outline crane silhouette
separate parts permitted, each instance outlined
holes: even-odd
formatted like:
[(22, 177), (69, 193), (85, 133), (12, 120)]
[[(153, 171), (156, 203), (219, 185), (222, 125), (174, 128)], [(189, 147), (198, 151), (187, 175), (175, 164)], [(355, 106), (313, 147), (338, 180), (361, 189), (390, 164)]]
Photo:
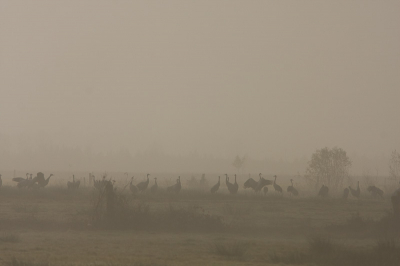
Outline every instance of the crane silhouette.
[(216, 193), (218, 190), (220, 186), (220, 176), (218, 176), (218, 182), (210, 189), (212, 190), (210, 190), (212, 194)]
[(276, 183), (277, 176), (275, 174), (274, 177), (275, 178), (274, 181), (273, 186), (275, 190), (276, 191), (282, 193), (283, 193), (283, 191), (281, 187), (282, 186), (280, 186), (277, 184)]

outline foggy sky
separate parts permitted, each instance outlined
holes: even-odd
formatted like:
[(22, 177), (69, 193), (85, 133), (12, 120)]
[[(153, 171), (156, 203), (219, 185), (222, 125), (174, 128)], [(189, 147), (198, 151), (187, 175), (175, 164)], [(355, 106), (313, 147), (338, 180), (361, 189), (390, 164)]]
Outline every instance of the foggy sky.
[(98, 151), (126, 148), (133, 152), (153, 149), (172, 154), (184, 154), (195, 152), (225, 157), (245, 153), (255, 158), (292, 158), (309, 155), (318, 148), (338, 146), (350, 152), (372, 156), (400, 149), (400, 48), (400, 2), (395, 1), (164, 1), (0, 1), (0, 136), (13, 143), (13, 149), (21, 149), (32, 142), (75, 147), (89, 147)]

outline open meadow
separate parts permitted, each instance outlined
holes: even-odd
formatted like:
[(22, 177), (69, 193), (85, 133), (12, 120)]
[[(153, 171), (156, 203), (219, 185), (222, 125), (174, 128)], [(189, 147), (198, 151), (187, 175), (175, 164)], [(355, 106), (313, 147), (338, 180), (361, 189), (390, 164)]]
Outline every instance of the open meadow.
[(168, 192), (160, 186), (157, 192), (151, 193), (148, 188), (144, 193), (133, 195), (123, 181), (115, 183), (112, 215), (110, 215), (104, 192), (88, 185), (75, 189), (68, 189), (60, 179), (41, 189), (19, 189), (9, 182), (0, 189), (0, 265), (216, 265), (399, 265), (399, 228), (392, 216), (389, 196), (382, 198), (373, 198), (364, 190), (360, 199), (350, 197), (346, 200), (335, 194), (326, 198), (317, 197), (313, 191), (303, 192), (297, 197), (288, 195), (285, 187), (283, 195), (275, 192), (271, 185), (266, 195), (243, 189), (241, 184), (237, 195), (230, 195), (222, 181), (218, 192), (214, 194), (183, 184), (180, 193)]

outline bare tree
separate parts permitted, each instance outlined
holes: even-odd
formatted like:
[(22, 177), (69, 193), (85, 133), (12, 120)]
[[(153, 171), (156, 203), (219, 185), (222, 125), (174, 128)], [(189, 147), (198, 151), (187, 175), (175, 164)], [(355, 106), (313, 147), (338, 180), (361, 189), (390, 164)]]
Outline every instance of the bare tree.
[(389, 170), (390, 174), (393, 179), (398, 180), (400, 177), (400, 154), (395, 150), (393, 151), (392, 152), (391, 157), (389, 163)]
[(311, 161), (308, 162), (308, 166), (306, 170), (306, 178), (314, 183), (316, 188), (320, 186), (320, 184), (324, 184), (335, 189), (342, 187), (343, 181), (349, 178), (349, 170), (351, 166), (351, 162), (346, 153), (343, 149), (337, 147), (330, 149), (326, 147), (325, 148), (318, 150), (314, 153), (312, 155)]
[(244, 155), (241, 159), (238, 155), (237, 155), (233, 163), (233, 166), (237, 169), (238, 173), (239, 171), (243, 166), (245, 162), (246, 159)]

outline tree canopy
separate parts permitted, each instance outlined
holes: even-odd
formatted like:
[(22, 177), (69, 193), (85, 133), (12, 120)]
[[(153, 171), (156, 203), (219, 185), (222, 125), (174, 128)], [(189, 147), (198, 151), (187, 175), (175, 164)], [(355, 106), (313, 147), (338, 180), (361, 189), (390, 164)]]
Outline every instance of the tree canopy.
[(306, 178), (314, 183), (316, 187), (322, 184), (329, 186), (335, 189), (342, 187), (344, 180), (349, 179), (349, 170), (351, 166), (351, 162), (347, 154), (343, 149), (335, 147), (331, 149), (326, 147), (321, 149), (320, 149), (313, 153), (311, 159), (308, 163), (308, 166), (306, 170)]
[(237, 155), (232, 165), (237, 169), (237, 171), (241, 170), (239, 169), (242, 168), (244, 164), (246, 159), (244, 155), (243, 158), (241, 158)]
[(400, 154), (395, 150), (394, 150), (391, 155), (391, 157), (389, 163), (389, 170), (391, 177), (397, 180), (400, 176)]

